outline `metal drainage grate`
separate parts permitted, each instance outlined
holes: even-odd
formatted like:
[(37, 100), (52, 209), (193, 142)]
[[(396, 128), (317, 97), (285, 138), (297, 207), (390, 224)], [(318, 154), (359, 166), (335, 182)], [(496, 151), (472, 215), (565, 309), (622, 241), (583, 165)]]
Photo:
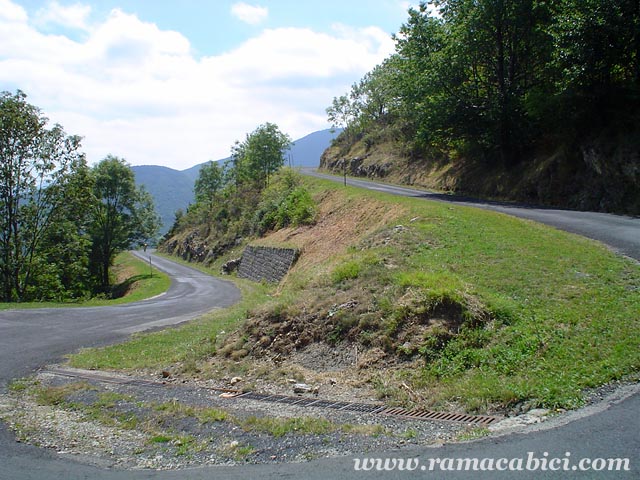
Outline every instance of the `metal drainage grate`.
[(326, 400), (278, 395), (261, 394), (254, 392), (246, 392), (232, 397), (237, 398), (286, 404), (304, 407), (315, 407), (365, 413), (378, 414), (398, 417), (412, 420), (441, 421), (454, 422), (487, 426), (497, 421), (498, 417), (444, 412), (437, 412), (419, 409), (415, 410), (409, 410), (402, 408), (390, 408), (378, 405)]
[[(487, 426), (499, 420), (499, 417), (439, 412), (419, 409), (409, 410), (398, 407), (389, 407), (378, 405), (310, 398), (273, 394), (266, 394), (255, 392), (244, 392), (232, 389), (209, 387), (208, 390), (230, 394), (230, 398), (245, 399), (306, 407), (315, 407), (354, 412), (386, 415), (415, 420), (456, 422), (483, 426)], [(94, 380), (107, 383), (156, 387), (165, 387), (174, 385), (157, 381), (111, 375), (107, 373), (54, 367), (47, 371), (56, 375)]]
[(491, 416), (473, 415), (457, 413), (437, 412), (426, 410), (407, 410), (403, 408), (388, 408), (380, 412), (380, 414), (389, 415), (410, 419), (423, 420), (431, 420), (456, 422), (480, 425), (486, 426), (496, 422), (499, 418)]

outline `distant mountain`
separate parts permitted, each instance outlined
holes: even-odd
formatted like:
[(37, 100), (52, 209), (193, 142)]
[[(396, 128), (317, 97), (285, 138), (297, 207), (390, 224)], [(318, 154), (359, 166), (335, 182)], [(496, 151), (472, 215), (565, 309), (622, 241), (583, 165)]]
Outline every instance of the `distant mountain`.
[[(181, 171), (161, 166), (132, 166), (137, 184), (144, 185), (154, 198), (156, 209), (163, 223), (160, 233), (165, 234), (172, 225), (175, 218), (175, 212), (179, 209), (186, 209), (194, 199), (193, 187), (203, 163)], [(318, 167), (322, 153), (330, 146), (331, 142), (340, 132), (328, 130), (314, 132), (293, 142), (294, 144), (289, 151), (285, 153), (285, 166), (290, 164), (294, 167)], [(227, 158), (218, 160), (224, 162)]]
[(320, 163), (320, 158), (323, 152), (330, 146), (332, 141), (339, 135), (342, 129), (333, 131), (328, 129), (326, 130), (318, 131), (294, 141), (294, 144), (289, 151), (285, 153), (285, 165), (287, 165), (290, 158), (292, 167), (312, 167), (317, 168)]
[(181, 171), (162, 166), (132, 166), (134, 172), (137, 184), (142, 185), (147, 189), (154, 199), (156, 210), (160, 216), (163, 225), (160, 232), (163, 234), (167, 232), (174, 222), (175, 216), (175, 212), (179, 209), (185, 209), (194, 199), (193, 189), (194, 183), (190, 176)]

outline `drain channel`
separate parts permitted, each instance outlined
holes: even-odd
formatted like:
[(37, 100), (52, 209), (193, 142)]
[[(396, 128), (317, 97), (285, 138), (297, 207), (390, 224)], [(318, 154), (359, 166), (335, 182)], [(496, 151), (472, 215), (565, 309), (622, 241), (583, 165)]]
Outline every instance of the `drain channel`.
[[(487, 426), (499, 420), (498, 417), (490, 416), (430, 411), (421, 409), (408, 410), (400, 407), (389, 407), (378, 405), (294, 396), (253, 392), (244, 392), (239, 390), (215, 387), (200, 387), (211, 391), (229, 394), (226, 399), (243, 399), (305, 407), (315, 407), (361, 413), (379, 414), (413, 420), (436, 421), (441, 421), (471, 424), (481, 426)], [(154, 387), (171, 387), (176, 385), (164, 382), (112, 375), (104, 373), (77, 369), (57, 368), (51, 368), (45, 372), (47, 373), (74, 378), (79, 378), (115, 384)]]
[(275, 403), (279, 403), (299, 406), (324, 408), (364, 413), (378, 414), (403, 418), (413, 420), (438, 421), (442, 421), (472, 424), (480, 426), (487, 426), (499, 420), (498, 417), (444, 412), (437, 412), (419, 409), (409, 410), (402, 408), (393, 408), (377, 405), (338, 401), (334, 402), (330, 400), (316, 400), (292, 396), (264, 394), (253, 392), (245, 392), (237, 395), (233, 398), (254, 400)]

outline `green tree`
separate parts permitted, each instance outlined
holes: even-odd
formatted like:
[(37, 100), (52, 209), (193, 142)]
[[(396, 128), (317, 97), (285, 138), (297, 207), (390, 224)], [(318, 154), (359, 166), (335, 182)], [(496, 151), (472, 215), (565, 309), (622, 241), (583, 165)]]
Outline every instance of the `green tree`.
[(242, 183), (250, 183), (256, 185), (261, 189), (268, 185), (269, 177), (284, 165), (284, 152), (289, 149), (292, 143), (290, 136), (280, 131), (277, 125), (268, 122), (257, 127), (254, 131), (247, 135), (243, 142), (236, 142), (232, 148), (232, 153), (230, 161), (227, 165), (227, 181), (238, 186)]
[(89, 168), (85, 165), (68, 178), (64, 186), (64, 194), (65, 200), (56, 218), (45, 233), (37, 255), (39, 266), (34, 272), (30, 298), (59, 301), (90, 296), (92, 292), (93, 283), (89, 270), (89, 257), (91, 249), (91, 240), (88, 234), (91, 217), (93, 196), (92, 179)]
[(351, 100), (350, 96), (342, 95), (341, 96), (333, 98), (332, 105), (326, 109), (327, 116), (330, 123), (334, 129), (339, 128), (343, 129), (348, 134), (352, 129), (354, 124), (359, 117), (360, 112), (355, 104)]
[(369, 72), (358, 82), (352, 85), (349, 95), (344, 95), (334, 98), (331, 106), (326, 109), (328, 120), (334, 129), (339, 128), (343, 129), (342, 135), (352, 141), (359, 134), (375, 125), (380, 125), (391, 121), (392, 114), (396, 111), (399, 105), (399, 91), (396, 85), (398, 78), (398, 56), (392, 56)]
[(223, 169), (218, 162), (210, 161), (201, 167), (198, 174), (198, 177), (195, 182), (194, 190), (196, 202), (210, 204), (221, 192), (224, 185), (224, 173)]
[(595, 131), (608, 128), (637, 124), (640, 93), (640, 2), (632, 0), (561, 0), (555, 3), (554, 22), (550, 30), (556, 46), (553, 57), (556, 74), (557, 95), (562, 99), (561, 113), (565, 122), (570, 121), (576, 124), (576, 129)]
[(365, 129), (372, 124), (388, 123), (399, 106), (399, 94), (396, 84), (398, 80), (398, 57), (393, 55), (369, 72), (356, 84), (352, 87), (351, 98), (354, 105), (354, 110), (359, 113), (361, 129)]
[(550, 61), (551, 39), (547, 32), (551, 16), (547, 3), (533, 0), (441, 0), (431, 3), (438, 7), (441, 18), (430, 17), (428, 4), (422, 4), (419, 11), (411, 10), (409, 21), (403, 26), (397, 39), (398, 53), (405, 61), (406, 83), (409, 95), (406, 100), (416, 107), (423, 135), (439, 136), (449, 141), (461, 138), (471, 145), (477, 145), (491, 158), (496, 154), (506, 163), (512, 162), (530, 141), (531, 125), (525, 106), (528, 93), (546, 79), (544, 65)]
[(106, 291), (110, 284), (109, 271), (115, 256), (120, 252), (132, 247), (136, 243), (145, 243), (156, 236), (160, 221), (154, 209), (152, 196), (141, 187), (136, 187), (134, 173), (124, 159), (108, 156), (92, 168), (94, 180), (94, 194), (95, 200), (90, 230), (92, 242), (92, 269), (101, 290)]
[[(37, 271), (48, 267), (40, 255), (43, 243), (51, 229), (58, 222), (69, 219), (65, 207), (75, 202), (81, 192), (68, 188), (73, 182), (74, 175), (86, 168), (84, 154), (80, 152), (80, 137), (67, 135), (59, 124), (47, 129), (48, 119), (44, 117), (38, 108), (27, 103), (25, 93), (18, 91), (14, 94), (7, 92), (0, 93), (0, 284), (3, 301), (20, 301), (26, 299), (29, 288), (32, 296), (38, 297), (38, 289), (32, 288)], [(57, 281), (54, 274), (52, 280)]]

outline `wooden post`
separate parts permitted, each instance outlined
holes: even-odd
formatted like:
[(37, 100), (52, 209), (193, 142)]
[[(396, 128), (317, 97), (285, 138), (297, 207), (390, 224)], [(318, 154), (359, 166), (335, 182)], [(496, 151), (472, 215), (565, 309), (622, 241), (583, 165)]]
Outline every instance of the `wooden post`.
[(344, 186), (347, 186), (347, 174), (346, 163), (346, 159), (347, 158), (343, 159), (343, 170), (344, 182)]

